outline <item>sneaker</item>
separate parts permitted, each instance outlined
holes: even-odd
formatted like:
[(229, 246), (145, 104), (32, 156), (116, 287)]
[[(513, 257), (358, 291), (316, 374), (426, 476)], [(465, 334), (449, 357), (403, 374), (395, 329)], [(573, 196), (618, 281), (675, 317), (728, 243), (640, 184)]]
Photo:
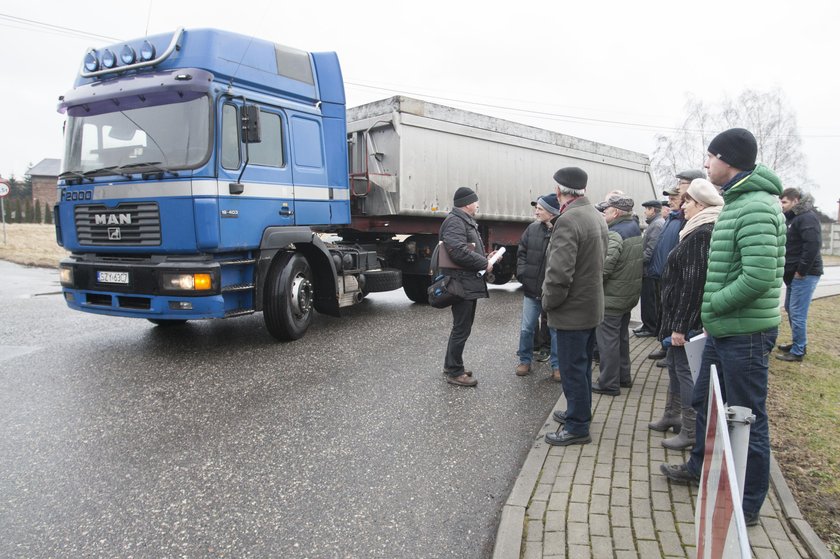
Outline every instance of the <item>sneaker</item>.
[(687, 464), (660, 464), (660, 471), (671, 481), (679, 483), (699, 485), (700, 479), (700, 475), (695, 475), (687, 469)]
[(757, 526), (760, 521), (760, 516), (758, 512), (750, 512), (744, 511), (744, 517), (746, 526), (749, 527)]
[(538, 362), (547, 362), (549, 358), (549, 353), (542, 350), (538, 350), (534, 351), (533, 356), (534, 360)]
[(641, 329), (643, 330), (637, 330), (639, 331), (634, 330), (634, 335), (638, 337), (652, 337), (656, 335), (656, 333), (650, 330), (646, 329)]
[(524, 376), (528, 375), (531, 371), (531, 365), (528, 363), (520, 363), (516, 366), (515, 373), (518, 376)]
[[(779, 350), (785, 353), (789, 353), (792, 349), (794, 344), (792, 343), (788, 343), (790, 344), (781, 344), (777, 346)], [(803, 355), (807, 355), (807, 348), (806, 346), (803, 350)]]
[(665, 368), (667, 368), (667, 363), (665, 359), (661, 359), (655, 362), (656, 367)]
[(567, 446), (575, 444), (587, 444), (592, 442), (590, 434), (581, 435), (577, 435), (569, 433), (564, 429), (562, 429), (556, 433), (547, 433), (545, 436), (545, 441), (552, 446)]

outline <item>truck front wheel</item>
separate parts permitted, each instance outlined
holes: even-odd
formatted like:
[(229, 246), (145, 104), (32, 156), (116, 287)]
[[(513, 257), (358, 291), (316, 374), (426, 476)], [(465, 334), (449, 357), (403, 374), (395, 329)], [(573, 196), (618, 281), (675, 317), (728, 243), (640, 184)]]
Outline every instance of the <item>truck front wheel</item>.
[(297, 340), (304, 335), (312, 321), (313, 311), (314, 288), (312, 282), (312, 271), (306, 258), (296, 253), (286, 253), (277, 257), (270, 269), (266, 283), (263, 308), (264, 320), (267, 329), (272, 336), (281, 341)]

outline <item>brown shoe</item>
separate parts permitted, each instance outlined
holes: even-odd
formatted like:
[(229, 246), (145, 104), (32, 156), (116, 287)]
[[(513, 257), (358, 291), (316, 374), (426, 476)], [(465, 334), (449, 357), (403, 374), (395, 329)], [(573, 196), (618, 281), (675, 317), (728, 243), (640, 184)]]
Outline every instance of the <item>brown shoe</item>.
[(456, 386), (473, 387), (477, 385), (477, 379), (465, 373), (457, 377), (447, 376), (447, 382)]
[(561, 382), (561, 374), (559, 369), (554, 369), (551, 376), (551, 380), (558, 382)]
[(531, 364), (521, 363), (516, 366), (515, 373), (518, 376), (524, 376), (528, 375), (531, 371)]

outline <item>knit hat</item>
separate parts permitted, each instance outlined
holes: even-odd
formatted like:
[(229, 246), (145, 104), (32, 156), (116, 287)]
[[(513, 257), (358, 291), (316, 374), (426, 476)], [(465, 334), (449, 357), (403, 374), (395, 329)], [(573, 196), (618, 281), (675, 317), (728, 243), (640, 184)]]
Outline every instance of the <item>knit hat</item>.
[(757, 143), (753, 134), (744, 128), (732, 128), (717, 135), (709, 144), (708, 152), (735, 168), (742, 171), (752, 170), (755, 166), (757, 154)]
[(555, 193), (551, 193), (540, 197), (535, 201), (530, 202), (532, 206), (539, 206), (552, 215), (559, 215), (560, 204)]
[(467, 187), (459, 187), (455, 192), (453, 200), (454, 206), (460, 208), (478, 201), (478, 196), (473, 190)]
[(700, 178), (692, 181), (687, 190), (687, 194), (693, 199), (707, 207), (724, 205), (724, 201), (717, 189), (712, 183), (705, 179)]
[(583, 190), (586, 188), (588, 177), (586, 172), (577, 167), (565, 167), (556, 171), (553, 177), (556, 182), (562, 186), (575, 190)]
[(652, 208), (661, 209), (662, 205), (662, 202), (658, 200), (648, 200), (650, 201), (643, 202), (641, 205), (646, 208)]

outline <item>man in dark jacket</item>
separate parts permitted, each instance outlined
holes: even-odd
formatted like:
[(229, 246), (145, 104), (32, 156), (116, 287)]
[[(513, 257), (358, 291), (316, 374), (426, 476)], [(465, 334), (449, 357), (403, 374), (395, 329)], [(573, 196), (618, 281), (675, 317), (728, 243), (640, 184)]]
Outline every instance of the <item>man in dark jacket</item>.
[[(524, 376), (530, 373), (533, 359), (534, 347), (534, 337), (542, 310), (541, 301), (543, 284), (545, 273), (545, 256), (551, 233), (551, 219), (559, 215), (559, 203), (556, 194), (552, 193), (541, 197), (532, 203), (535, 209), (535, 221), (528, 226), (521, 237), (517, 252), (517, 278), (524, 288), (523, 309), (518, 352), (519, 362), (515, 370), (516, 376)], [(552, 349), (550, 357), (554, 380), (560, 381), (556, 351), (556, 344), (552, 343)]]
[(471, 371), (466, 371), (463, 362), (463, 351), (474, 321), (477, 299), (488, 297), (485, 279), (479, 272), (492, 270), (492, 265), (489, 261), (490, 255), (485, 255), (484, 246), (474, 217), (479, 207), (477, 194), (471, 188), (461, 187), (454, 193), (453, 208), (442, 224), (439, 233), (439, 237), (442, 244), (441, 249), (446, 251), (454, 266), (454, 268), (440, 267), (442, 274), (456, 278), (463, 288), (465, 293), (464, 299), (452, 305), (453, 326), (449, 338), (444, 365), (444, 372), (448, 383), (459, 386), (472, 387), (477, 385), (477, 380)]
[(794, 362), (802, 361), (806, 353), (807, 339), (806, 327), (808, 311), (813, 294), (820, 277), (823, 273), (821, 229), (819, 219), (813, 209), (813, 197), (809, 194), (802, 195), (798, 188), (786, 188), (780, 198), (787, 225), (787, 233), (784, 278), (786, 291), (784, 308), (788, 315), (793, 343), (778, 345), (782, 353), (775, 355), (777, 359)]
[(649, 276), (647, 271), (656, 246), (665, 224), (665, 220), (661, 213), (662, 203), (658, 200), (651, 200), (642, 203), (645, 213), (646, 228), (643, 235), (643, 265), (644, 265), (641, 296), (641, 316), (642, 324), (638, 329), (634, 330), (634, 334), (641, 337), (650, 335), (657, 332), (659, 328), (659, 284), (658, 280)]
[(640, 228), (632, 217), (633, 199), (616, 194), (597, 206), (609, 227), (609, 243), (603, 271), (605, 306), (603, 319), (596, 329), (596, 336), (600, 359), (600, 375), (598, 381), (592, 384), (592, 392), (613, 396), (620, 395), (620, 387), (630, 387), (632, 383), (630, 366), (629, 325), (631, 312), (639, 300), (642, 281), (643, 257), (643, 246)]
[(591, 367), (595, 336), (595, 327), (603, 320), (604, 308), (603, 269), (607, 251), (607, 227), (603, 219), (585, 195), (588, 175), (579, 167), (565, 167), (554, 173), (555, 188), (560, 204), (560, 215), (555, 218), (547, 256), (542, 302), (548, 316), (549, 327), (555, 332), (563, 392), (568, 404), (567, 410), (555, 412), (554, 418), (564, 426), (561, 431), (546, 434), (545, 439), (548, 444), (561, 446), (590, 443), (591, 405)]

